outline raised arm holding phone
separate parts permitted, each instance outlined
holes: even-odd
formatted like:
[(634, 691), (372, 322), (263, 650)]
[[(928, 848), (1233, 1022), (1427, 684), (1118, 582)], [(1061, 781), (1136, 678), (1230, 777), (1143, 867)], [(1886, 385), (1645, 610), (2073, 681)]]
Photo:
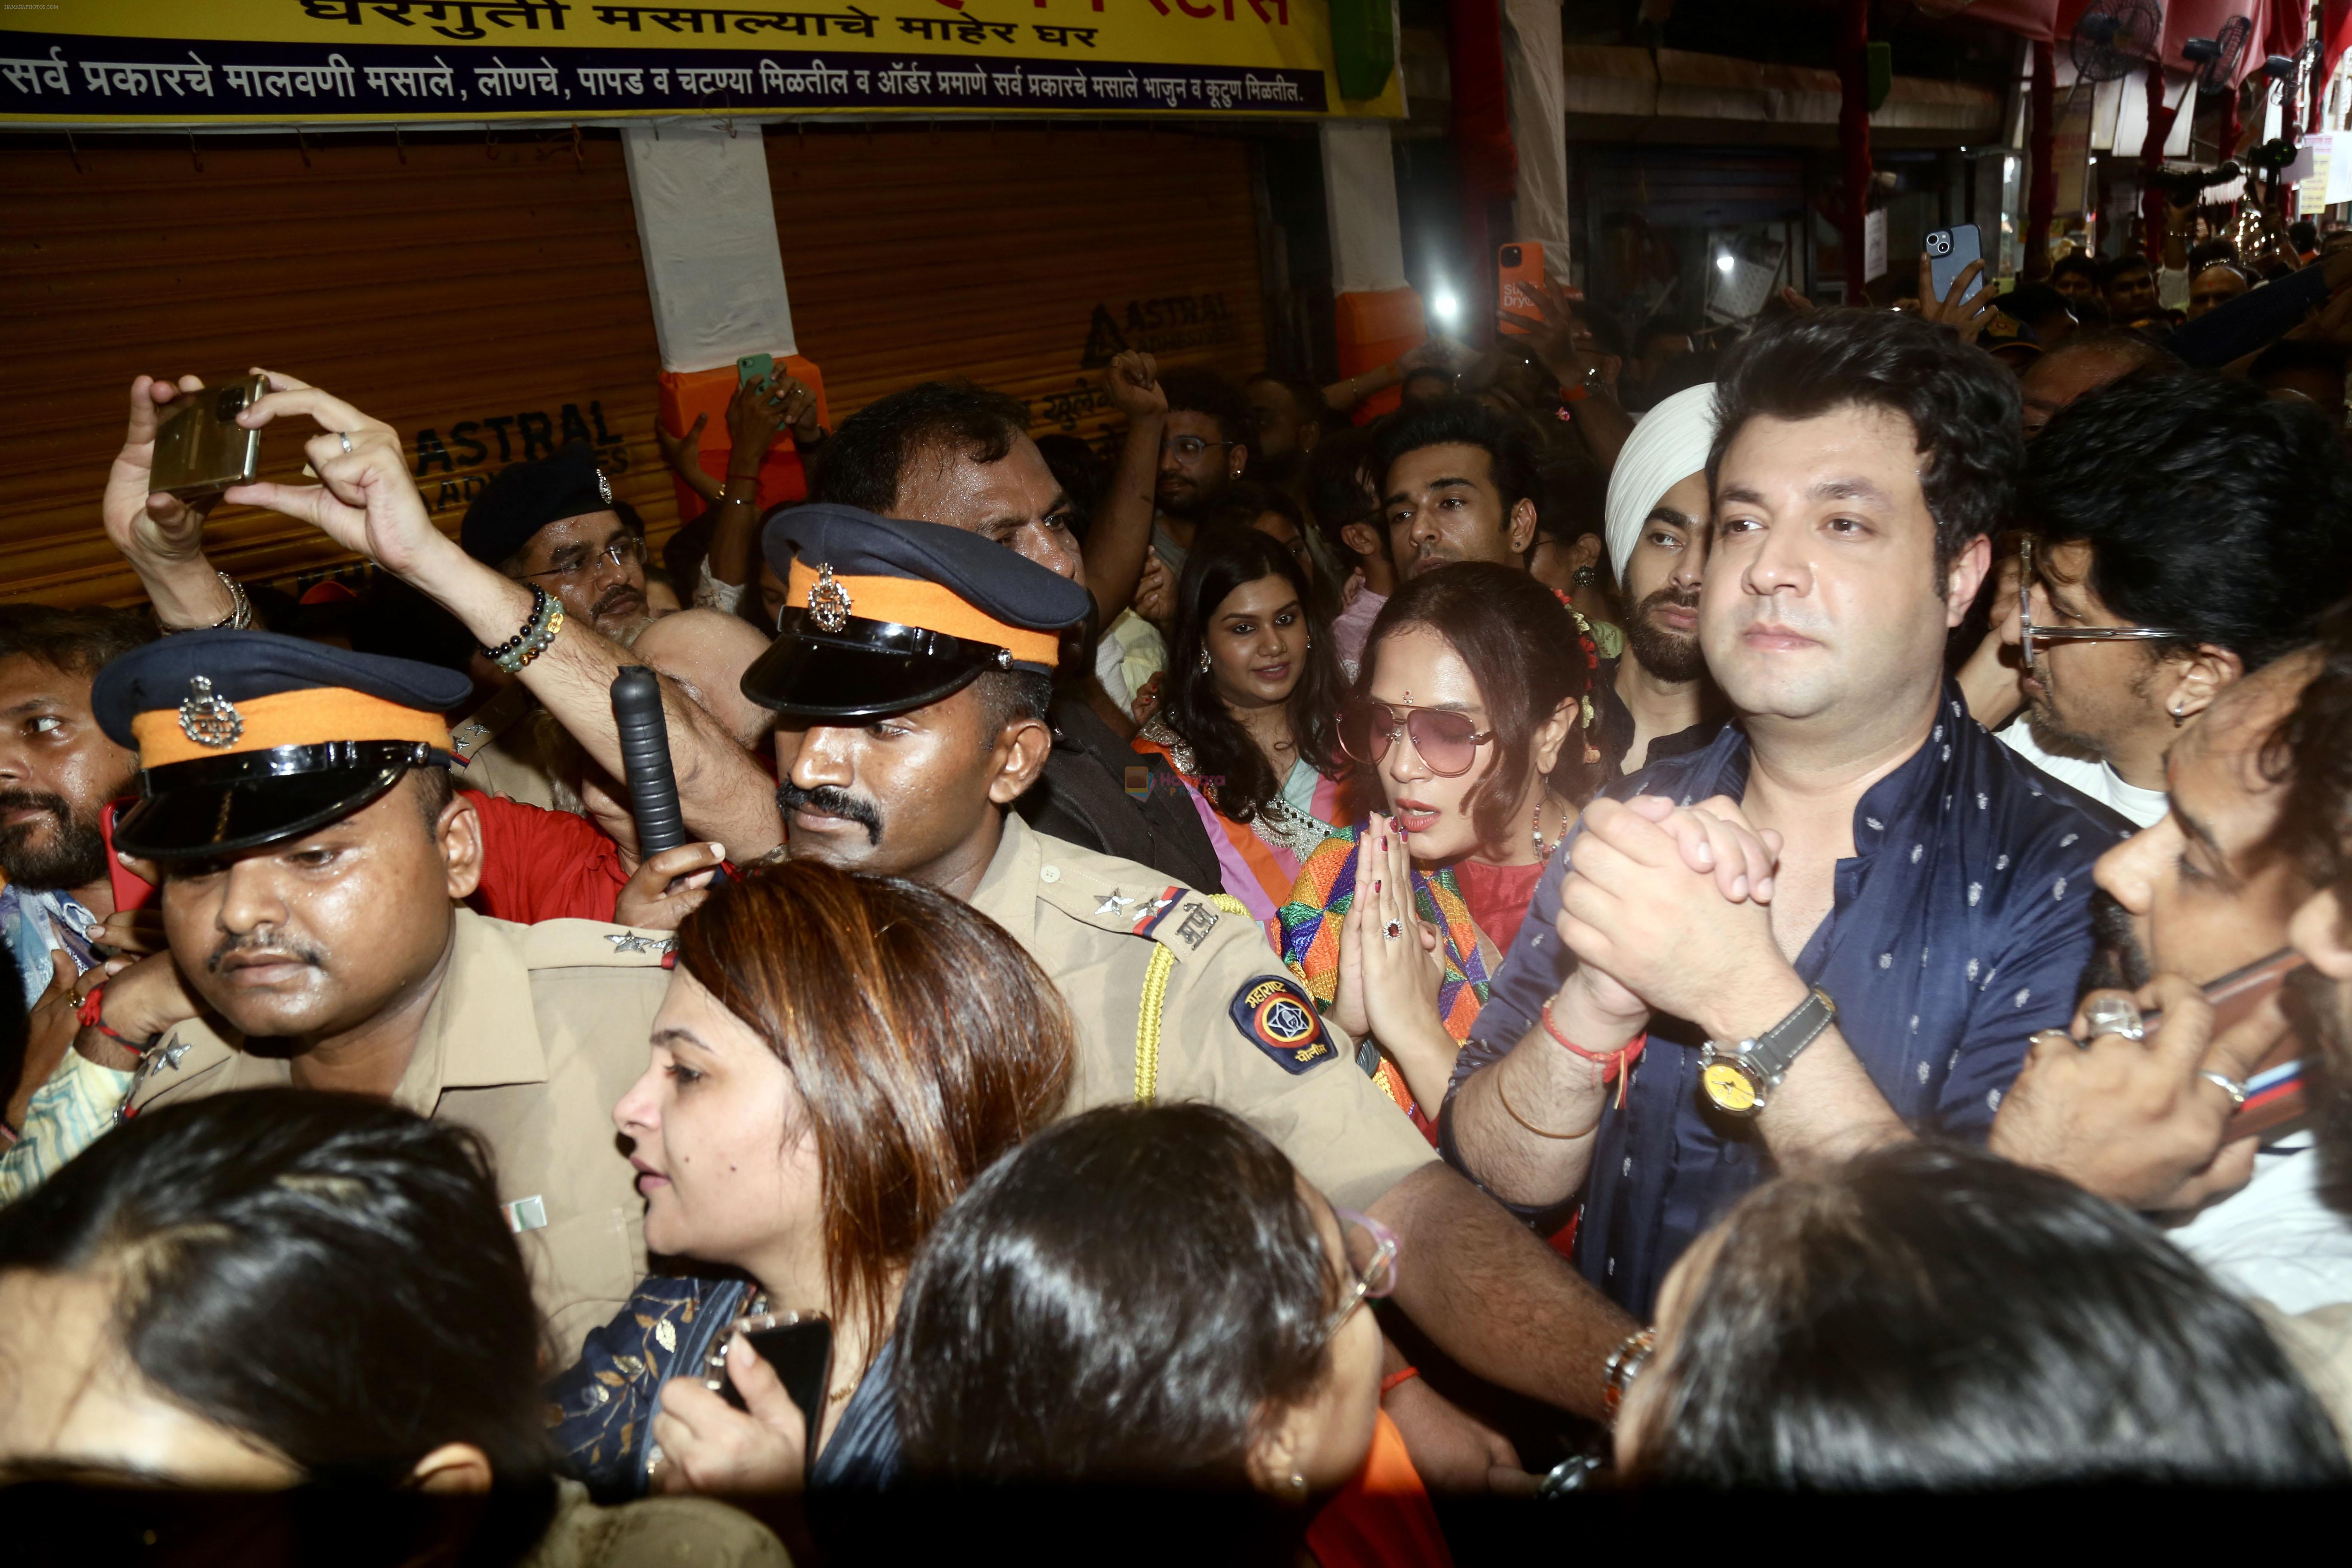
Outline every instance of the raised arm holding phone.
[[(486, 649), (537, 650), (516, 671), (520, 681), (604, 769), (619, 776), (624, 766), (608, 697), (614, 677), (635, 658), (578, 619), (547, 615), (547, 596), (473, 560), (435, 526), (412, 478), (396, 432), (331, 395), (278, 373), (269, 372), (270, 392), (237, 417), (248, 428), (263, 428), (280, 416), (309, 416), (322, 430), (305, 440), (304, 454), (322, 482), (305, 486), (268, 482), (232, 487), (224, 497), (233, 503), (258, 506), (319, 527), (342, 547), (363, 554), (451, 611)], [(782, 821), (768, 777), (717, 721), (665, 679), (662, 688), (681, 802), (689, 826), (748, 860), (782, 842)]]

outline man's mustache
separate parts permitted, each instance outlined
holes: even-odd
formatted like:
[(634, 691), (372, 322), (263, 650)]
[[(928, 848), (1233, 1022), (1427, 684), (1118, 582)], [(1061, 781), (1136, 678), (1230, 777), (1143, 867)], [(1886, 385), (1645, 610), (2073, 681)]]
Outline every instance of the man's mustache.
[(819, 815), (835, 816), (857, 822), (866, 829), (870, 847), (878, 847), (883, 828), (878, 810), (873, 804), (834, 786), (820, 786), (814, 790), (804, 790), (787, 781), (779, 784), (775, 795), (781, 811), (787, 814), (804, 808)]
[(2138, 939), (2130, 913), (2105, 889), (2095, 888), (2091, 898), (2090, 915), (2095, 939), (2094, 952), (2078, 984), (2078, 998), (2096, 989), (2117, 989), (2137, 992), (2152, 979), (2152, 966)]
[(592, 616), (601, 616), (634, 602), (641, 605), (645, 601), (643, 594), (632, 584), (625, 582), (614, 584), (600, 596), (591, 610)]
[(207, 973), (217, 973), (227, 957), (245, 952), (265, 952), (280, 955), (309, 966), (325, 968), (327, 955), (317, 945), (287, 936), (252, 933), (245, 936), (223, 935), (205, 962)]
[(1696, 612), (1698, 606), (1700, 595), (1697, 588), (1683, 590), (1665, 588), (1655, 591), (1643, 600), (1638, 607), (1637, 618), (1645, 619), (1657, 609), (1669, 606), (1685, 609)]
[(18, 789), (0, 791), (0, 813), (27, 808), (42, 811), (54, 816), (61, 826), (69, 826), (72, 820), (71, 807), (62, 795)]

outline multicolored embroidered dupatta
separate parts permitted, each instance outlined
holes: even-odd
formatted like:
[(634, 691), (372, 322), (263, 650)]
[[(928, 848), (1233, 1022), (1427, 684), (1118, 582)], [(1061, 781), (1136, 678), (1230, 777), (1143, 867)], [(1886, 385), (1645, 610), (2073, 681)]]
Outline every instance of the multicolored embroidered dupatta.
[[(1362, 827), (1346, 828), (1323, 841), (1302, 864), (1289, 900), (1277, 910), (1284, 960), (1322, 1009), (1328, 1009), (1336, 998), (1340, 935), (1355, 889), (1356, 847)], [(1442, 868), (1433, 873), (1412, 873), (1416, 914), (1444, 931), (1445, 973), (1439, 986), (1438, 1009), (1448, 1034), (1458, 1042), (1467, 1040), (1500, 963), (1500, 954), (1478, 930), (1451, 870)], [(1400, 1069), (1384, 1054), (1376, 1079), (1383, 1089), (1434, 1142), (1434, 1107), (1426, 1113), (1417, 1106)]]
[(1303, 856), (1319, 846), (1330, 825), (1353, 815), (1353, 792), (1346, 779), (1317, 774), (1311, 818), (1277, 796), (1247, 825), (1233, 820), (1217, 808), (1214, 787), (1200, 778), (1192, 749), (1157, 718), (1130, 743), (1137, 753), (1163, 755), (1184, 785), (1222, 868), (1224, 892), (1240, 900), (1274, 937), (1276, 912), (1294, 887)]

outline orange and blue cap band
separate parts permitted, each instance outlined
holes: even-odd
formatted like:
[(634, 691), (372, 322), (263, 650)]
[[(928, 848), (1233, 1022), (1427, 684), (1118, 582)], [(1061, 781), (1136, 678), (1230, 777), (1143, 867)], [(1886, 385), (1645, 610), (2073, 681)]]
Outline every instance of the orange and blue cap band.
[(446, 753), (452, 747), (450, 733), (442, 716), (346, 688), (314, 688), (238, 700), (233, 705), (239, 723), (236, 736), (223, 743), (208, 743), (189, 734), (179, 708), (156, 709), (139, 713), (131, 720), (142, 770), (274, 749), (345, 742), (417, 742)]
[[(1015, 660), (1051, 668), (1059, 665), (1061, 637), (1055, 632), (1028, 630), (994, 618), (948, 587), (920, 579), (882, 575), (830, 575), (830, 584), (846, 598), (845, 616), (866, 620), (905, 626), (1007, 649)], [(788, 605), (807, 606), (821, 580), (821, 568), (796, 558), (791, 566), (786, 600)]]

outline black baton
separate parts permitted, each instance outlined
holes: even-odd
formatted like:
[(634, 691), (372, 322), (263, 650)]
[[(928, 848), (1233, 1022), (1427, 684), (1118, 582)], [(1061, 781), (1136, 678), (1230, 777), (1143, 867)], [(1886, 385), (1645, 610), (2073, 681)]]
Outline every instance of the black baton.
[(637, 828), (639, 855), (642, 859), (685, 843), (688, 837), (682, 820), (658, 680), (653, 669), (643, 666), (623, 667), (611, 684), (611, 700), (625, 780)]

